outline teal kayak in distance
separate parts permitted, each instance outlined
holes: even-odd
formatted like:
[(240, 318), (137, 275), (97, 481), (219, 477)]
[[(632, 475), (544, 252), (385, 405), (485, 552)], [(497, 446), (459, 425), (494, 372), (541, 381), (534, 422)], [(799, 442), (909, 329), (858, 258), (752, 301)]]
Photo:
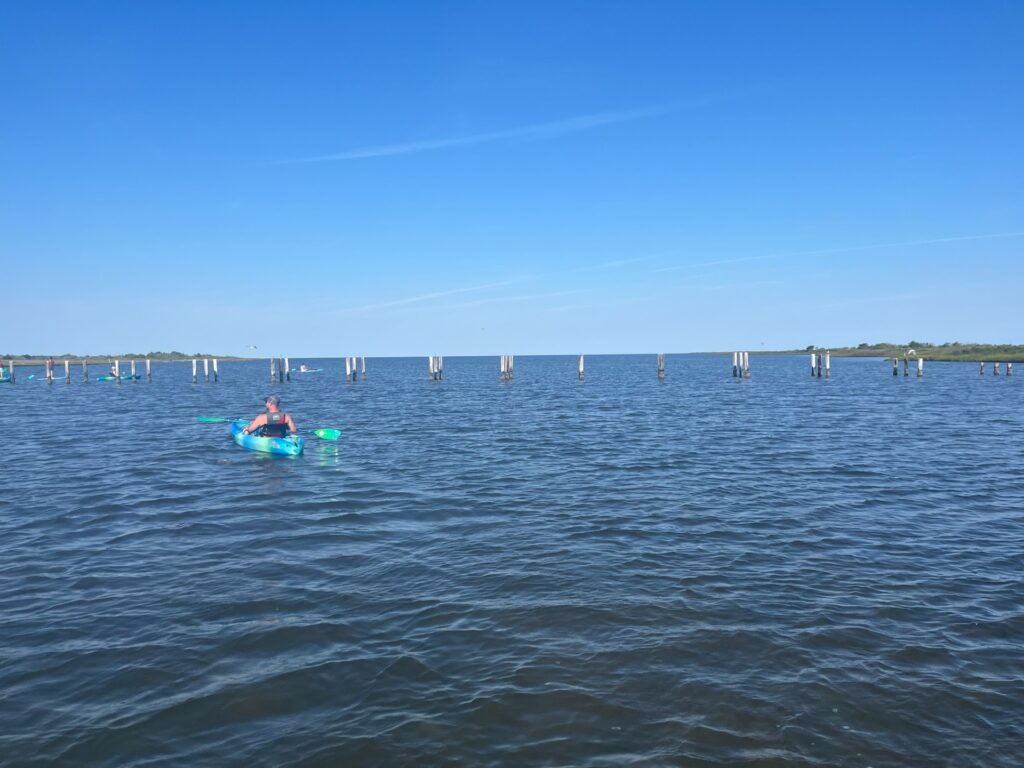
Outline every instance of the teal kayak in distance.
[(100, 375), (95, 378), (99, 381), (116, 381), (119, 379), (123, 381), (132, 380), (140, 380), (142, 377), (140, 373), (133, 376), (129, 374), (118, 377), (110, 375)]
[(249, 421), (236, 421), (231, 424), (230, 430), (234, 442), (245, 449), (277, 455), (288, 456), (298, 456), (303, 452), (304, 442), (302, 438), (296, 435), (283, 438), (269, 437), (261, 437), (253, 434), (247, 435), (242, 431)]

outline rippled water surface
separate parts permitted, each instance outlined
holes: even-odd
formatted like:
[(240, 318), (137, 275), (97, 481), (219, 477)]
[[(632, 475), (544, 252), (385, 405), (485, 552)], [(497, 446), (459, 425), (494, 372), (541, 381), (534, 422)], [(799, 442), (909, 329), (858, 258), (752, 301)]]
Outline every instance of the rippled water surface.
[[(517, 357), (515, 382), (500, 383), (497, 358), (447, 358), (445, 382), (427, 382), (425, 359), (368, 360), (368, 380), (346, 385), (337, 361), (322, 361), (326, 372), (271, 386), (266, 363), (224, 363), (220, 383), (192, 385), (188, 365), (157, 364), (152, 383), (43, 383), (21, 368), (17, 385), (0, 384), (8, 437), (0, 489), (0, 763), (8, 765), (485, 766), (1020, 766), (1024, 760), (1024, 417), (1021, 378), (979, 376), (975, 365), (929, 364), (922, 379), (893, 377), (883, 361), (836, 359), (831, 380), (812, 380), (805, 358), (752, 358), (752, 379), (735, 381), (724, 357), (668, 356), (668, 378), (659, 384), (652, 356), (588, 357), (586, 383), (576, 381), (575, 358)], [(341, 426), (339, 443), (308, 439), (306, 455), (292, 459), (252, 454), (232, 444), (225, 425), (196, 424), (195, 416), (252, 416), (269, 391), (278, 392), (302, 427)]]

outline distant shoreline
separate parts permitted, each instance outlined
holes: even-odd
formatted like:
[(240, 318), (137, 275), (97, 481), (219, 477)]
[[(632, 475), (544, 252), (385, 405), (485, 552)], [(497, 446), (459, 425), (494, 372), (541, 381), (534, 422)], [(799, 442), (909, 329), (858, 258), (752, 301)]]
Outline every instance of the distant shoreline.
[[(94, 355), (86, 356), (66, 355), (52, 355), (55, 364), (62, 366), (65, 360), (74, 365), (80, 365), (84, 362), (91, 365), (107, 365), (112, 364), (114, 360), (125, 362), (135, 361), (142, 362), (148, 359), (154, 362), (188, 362), (192, 360), (215, 359), (219, 361), (252, 361), (260, 358), (248, 358), (216, 355), (174, 356), (163, 354), (161, 355)], [(8, 361), (13, 360), (16, 365), (44, 365), (50, 356), (28, 355), (0, 355), (0, 360), (6, 366)]]
[(882, 343), (855, 347), (817, 347), (800, 350), (790, 350), (751, 352), (751, 354), (783, 354), (792, 355), (805, 354), (809, 355), (812, 351), (821, 352), (828, 350), (833, 357), (899, 358), (908, 357), (937, 362), (1019, 362), (1024, 361), (1024, 345), (963, 344), (953, 343), (938, 345), (917, 343), (905, 345)]
[[(1024, 362), (1024, 345), (1003, 345), (954, 342), (940, 345), (916, 343), (904, 345), (886, 343), (862, 344), (855, 347), (833, 347), (819, 346), (802, 349), (774, 350), (747, 350), (753, 356), (776, 355), (808, 355), (812, 352), (829, 351), (832, 357), (852, 357), (888, 359), (908, 357), (937, 362)], [(189, 355), (173, 352), (165, 353), (106, 355), (53, 355), (54, 362), (61, 367), (66, 359), (72, 364), (110, 365), (115, 359), (124, 362), (150, 360), (154, 362), (188, 362), (192, 360), (213, 359), (223, 362), (247, 362), (267, 360), (271, 357), (240, 357), (227, 355), (205, 354)], [(17, 365), (45, 365), (48, 355), (8, 355), (0, 356), (4, 367), (10, 359)], [(728, 355), (732, 352), (707, 351), (703, 352), (669, 353), (693, 355)], [(292, 359), (333, 359), (326, 357), (312, 356)], [(604, 353), (594, 352), (593, 355), (626, 353)], [(473, 357), (486, 355), (468, 355)]]

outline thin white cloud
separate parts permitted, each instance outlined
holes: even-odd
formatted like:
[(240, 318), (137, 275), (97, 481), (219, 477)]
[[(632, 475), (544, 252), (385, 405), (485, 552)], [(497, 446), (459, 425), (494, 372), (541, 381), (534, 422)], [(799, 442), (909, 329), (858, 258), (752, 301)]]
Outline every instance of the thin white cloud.
[(503, 281), (426, 293), (408, 297), (355, 307), (348, 310), (354, 312), (370, 311), (398, 307), (450, 296), (508, 286), (520, 282), (516, 280)]
[(651, 270), (651, 274), (683, 270), (707, 266), (739, 263), (753, 261), (788, 258), (803, 256), (848, 253), (888, 248), (927, 245), (943, 243), (1017, 237), (1024, 236), (1024, 232), (1008, 232), (1004, 233), (995, 233), (905, 241), (803, 251), (755, 256), (677, 265)]
[(496, 303), (527, 301), (539, 299), (565, 296), (572, 295), (576, 295), (585, 292), (581, 289), (572, 289), (552, 292), (496, 297), (480, 299), (453, 305), (446, 308), (460, 308), (478, 306)]
[(411, 154), (456, 147), (482, 144), (505, 140), (550, 138), (587, 130), (602, 126), (633, 121), (651, 117), (671, 111), (670, 107), (660, 106), (624, 111), (584, 115), (551, 122), (466, 136), (417, 141), (413, 142), (357, 148), (337, 153), (297, 159), (294, 163), (307, 163), (344, 161)]
[(582, 267), (566, 271), (568, 273), (583, 273), (608, 269), (652, 260), (658, 258), (657, 254), (649, 256), (619, 259)]

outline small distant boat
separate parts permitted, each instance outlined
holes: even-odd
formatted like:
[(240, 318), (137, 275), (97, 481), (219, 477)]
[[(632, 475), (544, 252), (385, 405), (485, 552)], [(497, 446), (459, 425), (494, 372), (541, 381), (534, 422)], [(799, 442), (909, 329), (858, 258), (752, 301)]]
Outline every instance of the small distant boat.
[(304, 366), (300, 366), (299, 368), (294, 368), (290, 369), (290, 373), (318, 373), (323, 371), (323, 368), (308, 368)]

